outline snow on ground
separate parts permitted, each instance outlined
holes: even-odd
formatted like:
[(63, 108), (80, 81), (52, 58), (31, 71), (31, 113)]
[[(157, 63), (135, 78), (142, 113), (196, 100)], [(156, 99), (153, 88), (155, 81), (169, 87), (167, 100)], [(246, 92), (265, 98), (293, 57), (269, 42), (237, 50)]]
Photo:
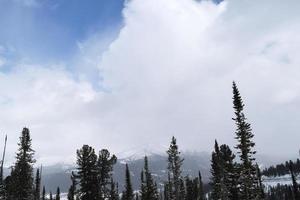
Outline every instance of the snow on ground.
[[(264, 176), (262, 177), (264, 185), (268, 187), (271, 186), (273, 186), (271, 187), (278, 185), (276, 184), (285, 185), (291, 185), (292, 183), (292, 182), (290, 174), (285, 174), (287, 175), (279, 176), (275, 176), (277, 177), (271, 176), (273, 177), (268, 177)], [(300, 176), (298, 176), (297, 179), (298, 183), (300, 180)]]

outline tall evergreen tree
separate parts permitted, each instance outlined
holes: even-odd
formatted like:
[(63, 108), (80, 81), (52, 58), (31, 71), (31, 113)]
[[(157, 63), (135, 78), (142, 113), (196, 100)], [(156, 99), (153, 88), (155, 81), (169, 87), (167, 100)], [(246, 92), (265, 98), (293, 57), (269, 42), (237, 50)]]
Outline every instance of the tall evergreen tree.
[(257, 173), (258, 183), (258, 191), (259, 189), (258, 193), (260, 194), (260, 199), (265, 199), (266, 197), (264, 189), (264, 186), (262, 182), (262, 177), (260, 169), (257, 163), (256, 166)]
[(34, 155), (34, 151), (31, 146), (31, 142), (30, 133), (28, 128), (23, 128), (22, 134), (21, 134), (20, 138), (20, 142), (18, 143), (19, 147), (16, 157), (16, 161), (13, 172), (12, 176), (14, 184), (14, 199), (17, 200), (32, 200), (34, 195), (33, 194), (34, 189), (33, 178), (33, 165), (35, 161), (33, 157)]
[(202, 177), (200, 170), (198, 174), (199, 186), (199, 193), (198, 191), (199, 195), (197, 196), (199, 196), (199, 200), (205, 200), (205, 196), (204, 191)]
[(109, 151), (106, 149), (102, 149), (99, 153), (97, 165), (98, 169), (99, 181), (100, 190), (100, 194), (99, 199), (105, 199), (110, 198), (110, 196), (111, 190), (110, 192), (111, 186), (111, 180), (112, 176), (113, 166), (117, 161), (117, 157), (114, 155), (111, 156)]
[(114, 182), (113, 178), (111, 178), (111, 183), (110, 196), (110, 200), (119, 200), (119, 199), (118, 184)]
[(172, 137), (172, 139), (170, 145), (170, 146), (167, 152), (168, 156), (168, 166), (167, 168), (169, 172), (170, 177), (170, 181), (168, 184), (169, 189), (170, 193), (169, 195), (170, 200), (182, 200), (181, 197), (181, 182), (182, 178), (181, 174), (182, 172), (181, 168), (183, 163), (183, 159), (180, 156), (180, 152), (178, 149), (178, 145), (177, 145), (175, 137)]
[(147, 156), (145, 156), (144, 161), (144, 167), (141, 174), (141, 200), (158, 200), (159, 196), (156, 185), (155, 184), (150, 171), (149, 169), (148, 160)]
[(99, 192), (98, 177), (97, 160), (97, 156), (93, 148), (87, 145), (83, 145), (83, 147), (79, 150), (77, 150), (77, 166), (78, 164), (77, 170), (78, 170), (76, 178), (78, 178), (79, 186), (79, 198), (82, 200), (98, 200)]
[(71, 182), (72, 182), (70, 187), (68, 191), (68, 200), (75, 200), (76, 186), (77, 182), (76, 181), (76, 177), (73, 171), (71, 174)]
[(185, 200), (197, 200), (197, 189), (195, 192), (195, 188), (194, 185), (195, 187), (193, 180), (191, 180), (187, 175), (185, 182), (186, 187), (186, 191)]
[(52, 190), (51, 192), (50, 190), (49, 199), (49, 200), (53, 200)]
[(222, 177), (221, 173), (220, 156), (220, 150), (217, 141), (215, 141), (214, 150), (212, 153), (211, 164), (211, 181), (210, 183), (212, 187), (211, 195), (211, 199), (214, 200), (220, 200), (221, 198), (221, 181)]
[(238, 141), (236, 148), (238, 152), (241, 162), (239, 168), (239, 181), (240, 199), (246, 200), (250, 200), (257, 199), (259, 195), (257, 192), (257, 182), (256, 169), (253, 163), (255, 160), (254, 156), (256, 152), (253, 149), (255, 145), (253, 141), (253, 136), (251, 126), (248, 122), (243, 111), (244, 109), (244, 105), (239, 91), (234, 81), (233, 83), (233, 105), (235, 116), (233, 119), (237, 127), (236, 130), (236, 138)]
[(122, 200), (132, 200), (134, 199), (134, 195), (132, 186), (131, 181), (129, 168), (127, 163), (126, 165), (125, 174), (125, 189), (122, 194)]
[(60, 200), (60, 188), (58, 186), (57, 188), (55, 200)]
[(45, 200), (46, 200), (46, 193), (45, 186), (43, 186), (42, 194), (42, 198), (40, 199)]
[(222, 182), (221, 180), (222, 186), (222, 199), (238, 200), (239, 199), (238, 194), (238, 177), (237, 164), (234, 162), (235, 156), (232, 152), (228, 145), (223, 144), (220, 147), (219, 161), (220, 161), (221, 170)]
[(292, 180), (293, 193), (294, 199), (295, 200), (300, 200), (299, 188), (298, 184), (296, 180), (296, 177), (294, 172), (292, 160), (291, 162), (290, 160), (289, 164), (289, 168)]
[(34, 200), (40, 200), (40, 188), (41, 180), (40, 171), (38, 168), (36, 172), (35, 183), (34, 198)]

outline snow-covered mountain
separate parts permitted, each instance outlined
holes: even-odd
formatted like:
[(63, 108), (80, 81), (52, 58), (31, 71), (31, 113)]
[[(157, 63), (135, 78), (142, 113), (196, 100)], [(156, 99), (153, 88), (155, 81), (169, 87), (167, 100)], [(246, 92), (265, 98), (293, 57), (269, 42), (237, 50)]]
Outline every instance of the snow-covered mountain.
[[(166, 151), (167, 147), (163, 146), (158, 146), (154, 149), (152, 145), (145, 145), (117, 153), (118, 161), (114, 168), (114, 178), (119, 184), (120, 189), (122, 189), (125, 173), (125, 162), (129, 165), (132, 177), (133, 187), (138, 189), (140, 180), (140, 173), (144, 164), (144, 156), (148, 155), (149, 165), (155, 179), (159, 184), (168, 179), (166, 171), (167, 165), (167, 156)], [(67, 192), (71, 183), (70, 179), (71, 171), (77, 167), (73, 164), (57, 164), (43, 167), (43, 173), (42, 184), (45, 185), (47, 191), (55, 192), (58, 185), (62, 192)], [(184, 158), (183, 171), (183, 175), (197, 176), (200, 169), (204, 182), (208, 182), (210, 174), (210, 153), (206, 152), (183, 152), (182, 157)], [(282, 160), (278, 161), (278, 159), (267, 157), (269, 156), (258, 156), (258, 162), (265, 166), (282, 162)], [(272, 184), (280, 180), (269, 178), (265, 178), (265, 184)], [(8, 173), (9, 169), (5, 171)]]

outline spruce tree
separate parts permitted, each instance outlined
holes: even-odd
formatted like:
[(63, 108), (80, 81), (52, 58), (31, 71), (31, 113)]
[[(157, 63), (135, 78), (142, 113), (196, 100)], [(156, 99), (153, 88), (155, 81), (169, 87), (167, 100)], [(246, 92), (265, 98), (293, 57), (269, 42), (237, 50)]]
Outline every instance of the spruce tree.
[(197, 196), (199, 196), (199, 200), (205, 200), (205, 196), (204, 191), (202, 177), (200, 170), (198, 174), (199, 186), (199, 193), (198, 191), (199, 195)]
[(72, 182), (70, 187), (68, 191), (68, 200), (75, 200), (76, 186), (77, 182), (76, 181), (76, 177), (73, 171), (71, 174), (71, 182)]
[(292, 161), (290, 160), (289, 164), (289, 168), (292, 180), (292, 181), (293, 192), (294, 200), (300, 200), (299, 188), (298, 184), (296, 180), (296, 176), (295, 175)]
[(129, 168), (127, 163), (126, 165), (125, 174), (125, 189), (122, 194), (122, 200), (132, 200), (134, 199), (134, 195), (132, 186), (131, 181)]
[(118, 184), (114, 182), (113, 178), (111, 178), (111, 182), (110, 195), (110, 200), (119, 200), (118, 185)]
[(98, 170), (99, 179), (100, 193), (99, 199), (101, 200), (105, 199), (110, 198), (110, 193), (111, 193), (110, 189), (111, 187), (110, 185), (112, 184), (111, 181), (113, 169), (113, 167), (116, 163), (117, 161), (117, 157), (114, 155), (111, 156), (109, 151), (106, 149), (102, 149), (99, 153), (97, 164)]
[(170, 177), (170, 181), (168, 184), (170, 195), (169, 193), (169, 198), (172, 200), (182, 200), (181, 197), (182, 196), (181, 193), (182, 193), (181, 188), (181, 183), (182, 179), (181, 175), (182, 171), (181, 168), (183, 163), (183, 159), (180, 156), (180, 152), (178, 149), (178, 145), (177, 145), (175, 137), (172, 137), (172, 139), (170, 145), (170, 146), (167, 152), (168, 156), (168, 167), (167, 167)]
[(253, 163), (255, 160), (254, 156), (256, 152), (253, 149), (255, 145), (253, 141), (253, 136), (251, 126), (248, 122), (243, 111), (244, 109), (244, 105), (239, 91), (234, 81), (233, 83), (233, 105), (235, 116), (233, 119), (237, 127), (236, 130), (236, 138), (238, 142), (236, 148), (238, 152), (241, 162), (239, 166), (239, 181), (240, 199), (246, 200), (250, 200), (257, 199), (259, 195), (257, 192), (257, 182), (256, 169)]
[(211, 199), (214, 200), (220, 200), (221, 198), (221, 178), (222, 180), (221, 174), (220, 155), (220, 151), (218, 143), (215, 140), (214, 151), (212, 152), (211, 165), (211, 181), (210, 183), (212, 187), (211, 195)]
[(158, 200), (159, 196), (157, 189), (156, 184), (155, 184), (150, 171), (149, 168), (147, 155), (144, 158), (144, 169), (142, 170), (141, 177), (141, 199), (144, 200)]
[(53, 200), (52, 190), (51, 192), (50, 190), (49, 199), (49, 200)]
[(194, 184), (193, 180), (192, 180), (187, 176), (185, 180), (186, 189), (186, 193), (185, 200), (197, 200), (197, 193), (195, 193)]
[(38, 168), (36, 172), (35, 183), (35, 187), (34, 196), (34, 200), (40, 200), (40, 188), (41, 180), (40, 171)]
[(31, 142), (30, 133), (28, 128), (23, 128), (23, 129), (22, 133), (20, 137), (20, 141), (18, 144), (19, 148), (16, 157), (16, 161), (12, 175), (11, 175), (13, 180), (14, 190), (13, 194), (14, 198), (14, 200), (32, 200), (34, 196), (33, 193), (34, 189), (33, 172), (33, 165), (35, 161), (33, 157), (34, 155), (34, 151), (31, 146)]
[(46, 200), (46, 193), (45, 186), (43, 186), (42, 195), (42, 196), (41, 200)]
[(58, 186), (57, 188), (55, 200), (60, 200), (60, 188)]
[(99, 192), (98, 177), (97, 160), (97, 156), (93, 148), (87, 145), (83, 145), (83, 147), (79, 150), (77, 150), (77, 166), (78, 164), (77, 170), (78, 170), (76, 178), (78, 179), (79, 186), (79, 191), (78, 191), (80, 199), (83, 200), (98, 200)]
[(186, 190), (183, 178), (181, 176), (180, 181), (180, 185), (179, 198), (180, 200), (184, 200), (186, 196)]
[(258, 181), (258, 191), (259, 189), (258, 193), (260, 194), (260, 199), (265, 199), (266, 196), (264, 190), (264, 186), (262, 182), (262, 177), (260, 169), (258, 165), (259, 164), (256, 164), (256, 168)]
[(222, 182), (221, 180), (222, 186), (222, 199), (238, 200), (239, 199), (238, 194), (238, 179), (237, 164), (234, 162), (235, 156), (232, 152), (228, 145), (223, 144), (220, 147), (219, 161), (220, 161), (221, 170)]

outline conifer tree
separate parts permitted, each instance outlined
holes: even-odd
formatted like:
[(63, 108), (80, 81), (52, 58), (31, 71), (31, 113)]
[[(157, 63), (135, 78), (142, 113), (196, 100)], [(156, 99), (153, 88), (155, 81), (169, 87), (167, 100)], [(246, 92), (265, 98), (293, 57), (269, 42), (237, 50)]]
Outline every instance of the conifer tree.
[(70, 187), (68, 191), (68, 200), (75, 200), (76, 186), (77, 182), (76, 181), (76, 177), (73, 171), (71, 174), (71, 182), (72, 182)]
[(126, 164), (125, 175), (125, 189), (122, 194), (122, 200), (133, 200), (134, 196), (134, 195), (131, 182), (131, 178), (129, 169), (128, 164)]
[(110, 196), (110, 200), (119, 200), (119, 199), (118, 184), (114, 182), (113, 178), (111, 178), (111, 183)]
[(195, 187), (193, 180), (192, 180), (187, 176), (185, 181), (186, 189), (186, 193), (185, 200), (197, 200), (197, 193), (195, 193), (195, 190), (194, 185)]
[(100, 195), (99, 199), (106, 199), (110, 197), (111, 180), (112, 177), (113, 165), (115, 165), (117, 161), (117, 157), (114, 155), (111, 156), (109, 151), (106, 149), (102, 149), (99, 153), (97, 164), (99, 177)]
[(45, 200), (46, 200), (46, 193), (45, 186), (43, 186), (42, 194), (42, 198), (40, 199)]
[[(156, 184), (155, 184), (150, 171), (149, 168), (147, 155), (144, 158), (144, 169), (142, 170), (141, 177), (141, 200), (158, 200), (159, 196), (157, 189)], [(144, 178), (145, 176), (145, 180)]]
[(180, 181), (180, 185), (179, 198), (180, 200), (184, 200), (186, 196), (186, 191), (185, 193), (186, 190), (183, 178), (181, 176)]
[(199, 186), (199, 193), (198, 191), (199, 195), (199, 200), (205, 200), (205, 196), (204, 191), (202, 177), (200, 170), (198, 174)]
[(235, 116), (233, 119), (237, 127), (236, 130), (236, 138), (238, 142), (236, 148), (238, 152), (241, 162), (239, 166), (239, 181), (240, 199), (246, 200), (250, 200), (257, 199), (259, 195), (257, 192), (257, 184), (256, 169), (253, 163), (255, 160), (254, 156), (256, 152), (253, 149), (255, 145), (253, 141), (253, 136), (251, 126), (248, 122), (243, 111), (244, 109), (244, 105), (239, 91), (234, 81), (233, 83), (233, 105)]
[(258, 193), (260, 193), (260, 199), (265, 199), (266, 196), (264, 190), (264, 186), (262, 182), (262, 177), (260, 169), (258, 165), (259, 164), (256, 164), (256, 168), (258, 181), (258, 189), (259, 189)]
[(55, 200), (60, 200), (60, 188), (58, 186), (57, 188)]
[(16, 157), (16, 161), (13, 172), (12, 176), (14, 188), (13, 197), (14, 195), (14, 200), (29, 200), (33, 199), (34, 184), (33, 183), (33, 165), (35, 161), (33, 157), (34, 153), (34, 151), (31, 146), (31, 142), (30, 133), (28, 128), (23, 128), (22, 134), (21, 134), (20, 138), (20, 142), (18, 143), (19, 147)]
[(77, 150), (77, 166), (78, 164), (77, 170), (78, 170), (76, 178), (78, 178), (78, 182), (80, 187), (78, 192), (81, 200), (98, 200), (99, 192), (98, 177), (97, 160), (97, 156), (93, 148), (87, 145), (83, 145), (83, 147), (79, 150)]
[[(12, 177), (12, 175), (7, 176), (4, 180), (5, 191), (5, 195), (4, 199), (7, 200), (14, 200), (14, 192), (15, 190), (14, 181)], [(10, 175), (11, 174), (13, 174), (13, 169), (12, 167)]]
[(134, 195), (132, 186), (131, 181), (129, 168), (127, 163), (126, 165), (125, 174), (125, 189), (122, 194), (122, 200), (132, 200), (134, 199)]
[(221, 169), (222, 182), (221, 180), (222, 186), (222, 199), (238, 200), (238, 177), (237, 166), (235, 162), (234, 163), (235, 156), (232, 152), (228, 145), (224, 144), (220, 146), (220, 152), (219, 157)]
[(53, 200), (52, 190), (51, 192), (50, 190), (49, 199), (49, 200)]
[(172, 137), (171, 143), (169, 148), (167, 152), (168, 156), (168, 166), (167, 168), (169, 172), (170, 177), (170, 181), (168, 184), (170, 195), (169, 193), (169, 198), (172, 200), (181, 200), (181, 183), (182, 179), (181, 175), (182, 171), (181, 168), (183, 161), (183, 160), (180, 156), (180, 152), (178, 149), (178, 144), (177, 146), (175, 137)]
[(294, 199), (295, 200), (300, 200), (299, 188), (298, 184), (296, 180), (296, 177), (294, 172), (293, 165), (292, 161), (290, 160), (289, 164), (289, 168), (292, 180), (293, 193)]
[(41, 180), (40, 171), (38, 168), (36, 172), (35, 183), (35, 187), (34, 196), (34, 200), (40, 200), (40, 188)]
[(220, 200), (221, 198), (221, 175), (220, 156), (220, 150), (217, 141), (215, 141), (214, 150), (212, 153), (211, 164), (211, 181), (210, 183), (212, 187), (211, 195), (211, 199), (214, 200)]

